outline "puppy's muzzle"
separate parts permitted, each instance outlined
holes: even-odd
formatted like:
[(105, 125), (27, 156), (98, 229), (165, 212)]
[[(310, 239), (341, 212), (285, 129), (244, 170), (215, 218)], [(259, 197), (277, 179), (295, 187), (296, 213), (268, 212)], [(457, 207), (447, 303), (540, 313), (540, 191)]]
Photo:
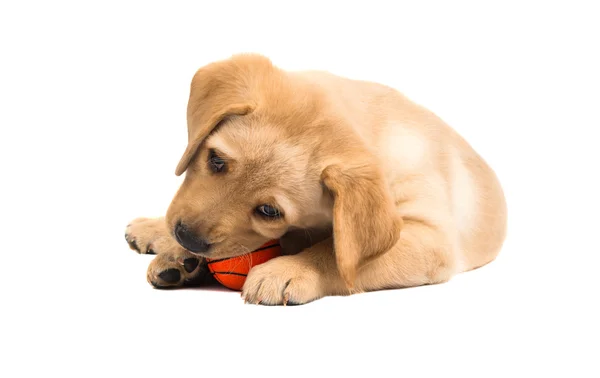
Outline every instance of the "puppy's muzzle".
[(210, 248), (210, 244), (206, 240), (192, 232), (184, 225), (180, 222), (178, 222), (175, 227), (174, 231), (175, 237), (177, 241), (182, 247), (191, 252), (199, 253), (203, 253), (207, 252)]

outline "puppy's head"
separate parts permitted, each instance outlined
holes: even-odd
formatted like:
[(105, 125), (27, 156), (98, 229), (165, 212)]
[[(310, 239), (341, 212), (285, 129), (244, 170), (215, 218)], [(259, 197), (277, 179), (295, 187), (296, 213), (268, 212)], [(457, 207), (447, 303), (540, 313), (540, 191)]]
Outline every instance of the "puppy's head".
[(188, 111), (188, 145), (176, 170), (177, 176), (186, 171), (186, 176), (167, 213), (167, 222), (174, 236), (184, 248), (206, 257), (225, 258), (250, 252), (269, 240), (279, 238), (294, 228), (333, 227), (338, 269), (350, 287), (358, 268), (371, 258), (389, 249), (397, 239), (400, 225), (393, 213), (393, 203), (381, 174), (371, 155), (348, 130), (340, 126), (338, 117), (329, 115), (320, 95), (307, 84), (276, 68), (264, 56), (242, 55), (206, 66), (199, 70), (192, 81)]
[(327, 208), (317, 169), (310, 169), (311, 150), (310, 141), (297, 132), (302, 124), (315, 121), (313, 116), (317, 113), (306, 97), (298, 98), (283, 72), (277, 69), (264, 57), (252, 55), (241, 55), (228, 60), (211, 64), (200, 69), (193, 78), (188, 106), (188, 145), (176, 170), (177, 176), (186, 171), (186, 176), (167, 213), (167, 221), (174, 236), (185, 249), (212, 258), (222, 258), (243, 254), (255, 249), (270, 239), (280, 238), (292, 227), (309, 227), (326, 223), (328, 215), (323, 211)]

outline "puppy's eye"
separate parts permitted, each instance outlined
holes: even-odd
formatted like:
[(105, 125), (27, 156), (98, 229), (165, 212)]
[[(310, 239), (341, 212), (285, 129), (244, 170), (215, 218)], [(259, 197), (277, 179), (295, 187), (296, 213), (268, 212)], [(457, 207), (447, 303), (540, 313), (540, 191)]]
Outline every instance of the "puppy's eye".
[(281, 212), (276, 208), (269, 205), (261, 205), (256, 208), (256, 212), (260, 215), (269, 218), (280, 218), (281, 216)]
[(225, 159), (222, 158), (217, 155), (215, 151), (211, 149), (209, 152), (208, 163), (210, 170), (215, 173), (220, 173), (225, 172), (227, 167)]

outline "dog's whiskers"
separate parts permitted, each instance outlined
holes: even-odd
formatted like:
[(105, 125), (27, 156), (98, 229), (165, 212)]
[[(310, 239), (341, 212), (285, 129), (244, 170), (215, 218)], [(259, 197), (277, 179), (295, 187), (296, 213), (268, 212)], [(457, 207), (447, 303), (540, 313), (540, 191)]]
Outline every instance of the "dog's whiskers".
[(305, 228), (307, 229), (304, 229), (305, 235), (308, 237), (310, 245), (312, 245), (313, 241), (312, 242), (312, 237), (310, 233), (310, 229), (309, 228)]
[(240, 248), (243, 255), (245, 259), (247, 259), (249, 265), (252, 266), (252, 257), (251, 253), (252, 251), (247, 247), (239, 243), (238, 242), (238, 247)]

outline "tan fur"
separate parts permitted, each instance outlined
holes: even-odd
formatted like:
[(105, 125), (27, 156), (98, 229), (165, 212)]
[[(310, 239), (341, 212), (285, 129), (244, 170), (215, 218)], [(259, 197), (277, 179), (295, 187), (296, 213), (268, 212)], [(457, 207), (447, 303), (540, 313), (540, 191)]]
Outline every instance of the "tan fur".
[[(274, 66), (267, 58), (257, 55), (239, 55), (201, 68), (193, 78), (188, 109), (188, 145), (176, 170), (178, 175), (186, 171), (186, 176), (167, 213), (167, 229), (171, 231), (180, 220), (214, 244), (209, 256), (216, 258), (242, 254), (256, 248), (269, 239), (283, 237), (289, 245), (292, 234), (305, 235), (300, 253), (275, 259), (252, 269), (243, 290), (245, 300), (267, 304), (304, 303), (323, 296), (444, 282), (457, 273), (479, 267), (493, 260), (501, 248), (506, 231), (506, 207), (503, 192), (493, 171), (462, 137), (431, 112), (412, 102), (395, 90), (379, 84), (342, 78), (325, 72), (286, 72)], [(229, 171), (223, 175), (212, 175), (207, 168), (208, 150), (214, 148), (228, 155)], [(282, 220), (264, 220), (254, 215), (253, 209), (263, 203), (276, 204), (286, 213)], [(321, 235), (311, 240), (311, 232)]]

